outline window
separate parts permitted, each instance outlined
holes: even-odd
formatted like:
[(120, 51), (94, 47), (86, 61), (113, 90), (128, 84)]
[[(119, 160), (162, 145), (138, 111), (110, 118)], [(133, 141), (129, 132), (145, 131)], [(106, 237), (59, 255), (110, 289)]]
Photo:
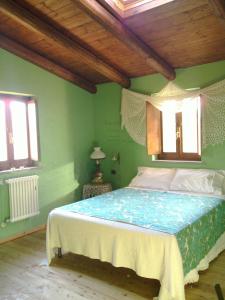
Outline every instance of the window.
[(36, 110), (36, 103), (30, 96), (25, 96), (6, 94), (0, 94), (0, 171), (14, 168), (29, 167), (34, 166), (39, 159), (37, 125)]
[(112, 10), (118, 15), (123, 18), (127, 18), (129, 17), (146, 11), (163, 5), (171, 2), (175, 0), (98, 0), (99, 2), (108, 8)]
[(167, 160), (201, 160), (201, 111), (200, 98), (199, 98), (183, 100), (182, 107), (182, 112), (176, 113), (174, 111), (173, 102), (168, 102), (168, 107), (162, 113), (150, 104), (147, 104), (147, 118), (148, 122), (147, 126), (148, 154), (158, 154), (158, 159)]

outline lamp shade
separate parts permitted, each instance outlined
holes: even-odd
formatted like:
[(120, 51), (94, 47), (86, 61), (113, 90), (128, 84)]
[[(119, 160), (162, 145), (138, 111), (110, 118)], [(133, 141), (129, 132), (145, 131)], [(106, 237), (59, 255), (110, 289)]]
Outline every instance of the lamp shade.
[(94, 147), (94, 151), (91, 153), (90, 158), (95, 160), (104, 159), (106, 156), (104, 152), (102, 151), (100, 147)]

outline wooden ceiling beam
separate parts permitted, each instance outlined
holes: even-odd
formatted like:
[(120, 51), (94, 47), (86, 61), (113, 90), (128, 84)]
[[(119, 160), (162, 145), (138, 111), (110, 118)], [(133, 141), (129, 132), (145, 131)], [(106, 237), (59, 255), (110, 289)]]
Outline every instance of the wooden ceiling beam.
[(209, 0), (209, 3), (213, 9), (215, 14), (216, 15), (225, 21), (225, 1), (223, 0)]
[(162, 58), (151, 48), (142, 41), (125, 25), (119, 20), (110, 13), (100, 4), (95, 0), (73, 0), (74, 3), (79, 5), (81, 8), (83, 10), (95, 20), (103, 26), (109, 31), (117, 38), (124, 43), (130, 48), (132, 49), (142, 57), (143, 57), (148, 65), (156, 71), (160, 73), (168, 79), (171, 80), (175, 79), (176, 75), (174, 69)]
[(96, 93), (97, 90), (95, 85), (87, 80), (76, 74), (70, 71), (50, 60), (31, 50), (26, 46), (26, 47), (23, 45), (0, 33), (0, 47), (36, 65), (62, 78), (73, 83), (74, 84), (92, 93)]
[(126, 88), (130, 87), (130, 81), (127, 77), (112, 66), (105, 62), (100, 58), (88, 50), (86, 48), (76, 41), (71, 39), (63, 34), (53, 26), (41, 19), (31, 12), (15, 2), (11, 0), (0, 0), (0, 11), (14, 19), (28, 29), (41, 35), (54, 43), (56, 43), (69, 50), (77, 57), (79, 57), (80, 61), (104, 76), (111, 81), (116, 82)]

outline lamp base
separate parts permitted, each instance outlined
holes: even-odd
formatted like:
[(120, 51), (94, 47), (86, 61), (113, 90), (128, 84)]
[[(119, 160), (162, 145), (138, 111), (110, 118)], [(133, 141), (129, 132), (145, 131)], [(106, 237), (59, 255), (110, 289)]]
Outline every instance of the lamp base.
[(103, 182), (103, 174), (101, 172), (97, 171), (95, 174), (95, 176), (92, 180), (92, 183), (97, 184), (102, 184)]

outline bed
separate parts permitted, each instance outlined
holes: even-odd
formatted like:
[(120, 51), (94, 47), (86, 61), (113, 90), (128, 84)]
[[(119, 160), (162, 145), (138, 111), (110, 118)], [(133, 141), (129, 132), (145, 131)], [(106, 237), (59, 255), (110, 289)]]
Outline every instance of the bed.
[(78, 254), (108, 262), (117, 267), (126, 267), (132, 269), (140, 276), (159, 280), (161, 284), (158, 300), (185, 300), (184, 284), (198, 281), (198, 271), (207, 269), (209, 262), (225, 249), (225, 223), (224, 176), (223, 171), (205, 170), (187, 170), (139, 168), (137, 176), (133, 179), (129, 187), (54, 209), (49, 215), (47, 230), (47, 251), (49, 264), (54, 256), (57, 249), (62, 249), (63, 253), (70, 252)]

